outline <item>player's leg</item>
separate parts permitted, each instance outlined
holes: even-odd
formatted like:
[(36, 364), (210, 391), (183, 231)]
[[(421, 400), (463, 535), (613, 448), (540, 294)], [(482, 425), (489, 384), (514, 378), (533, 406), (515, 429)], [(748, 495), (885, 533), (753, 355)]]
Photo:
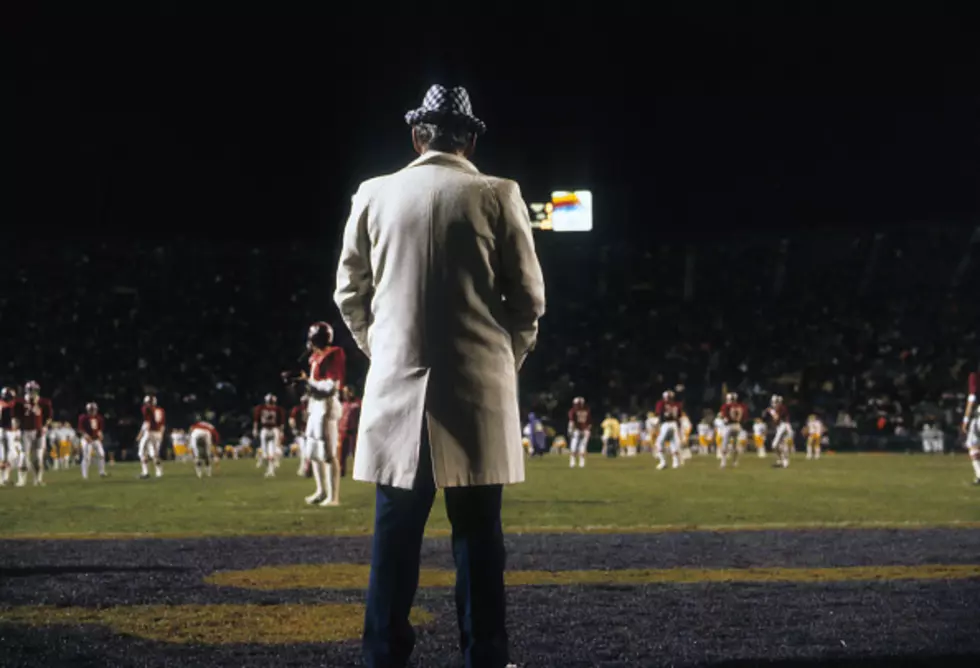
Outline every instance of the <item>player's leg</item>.
[(192, 433), (189, 438), (189, 446), (191, 454), (194, 460), (195, 474), (199, 479), (203, 479), (204, 459), (207, 455), (205, 445), (200, 437), (198, 433)]
[(777, 454), (777, 466), (786, 468), (789, 463), (789, 432), (788, 425), (781, 423), (777, 428), (774, 438), (773, 447)]
[[(822, 436), (819, 436), (814, 439), (814, 459), (818, 460), (821, 455), (821, 446)], [(941, 452), (941, 447), (939, 449)]]
[(307, 451), (307, 457), (312, 471), (315, 484), (315, 493), (305, 498), (308, 504), (318, 504), (326, 498), (324, 486), (324, 475), (325, 445), (326, 415), (315, 415), (311, 414), (308, 420), (306, 437)]
[(81, 463), (80, 465), (82, 478), (87, 480), (90, 464), (90, 460), (92, 448), (91, 442), (83, 439), (82, 444), (82, 450)]
[(157, 478), (162, 477), (163, 473), (161, 456), (162, 440), (161, 436), (156, 436), (152, 439), (151, 444), (152, 458), (154, 462), (155, 471), (155, 475)]
[(13, 450), (8, 454), (8, 458), (13, 466), (17, 468), (17, 481), (16, 486), (21, 487), (26, 485), (27, 474), (28, 470), (28, 459), (24, 450), (24, 431), (19, 431), (10, 432), (8, 439), (9, 447)]
[[(331, 419), (326, 421), (325, 437), (325, 451), (324, 474), (326, 497), (320, 506), (335, 506), (340, 505), (340, 465), (339, 458), (341, 445), (339, 439), (339, 419)], [(340, 415), (338, 410), (334, 415)]]
[(967, 440), (966, 444), (969, 454), (975, 475), (974, 484), (980, 485), (980, 419), (975, 418), (968, 424), (967, 435)]
[(106, 464), (106, 459), (104, 445), (100, 440), (92, 442), (92, 452), (97, 459), (98, 464), (99, 476), (104, 477), (106, 476), (106, 472), (105, 468)]
[(974, 484), (980, 485), (980, 445), (976, 445), (969, 448), (969, 455), (975, 476), (974, 480)]
[(720, 463), (720, 467), (723, 468), (727, 467), (728, 457), (731, 446), (732, 432), (730, 426), (726, 426), (723, 431), (721, 446), (718, 449)]
[(204, 468), (206, 477), (212, 477), (216, 448), (209, 434), (205, 441), (204, 456)]
[(588, 445), (591, 434), (590, 430), (584, 430), (580, 432), (579, 455), (578, 464), (580, 468), (585, 466)]
[(45, 467), (45, 442), (46, 440), (40, 432), (35, 431), (33, 434), (33, 444), (34, 460), (33, 464), (34, 478), (34, 484), (39, 486), (44, 484), (43, 478)]
[(666, 467), (666, 460), (663, 453), (663, 448), (668, 432), (665, 425), (661, 425), (654, 446), (653, 451), (654, 457), (658, 459), (658, 464), (657, 469), (660, 470)]
[(578, 443), (578, 430), (573, 430), (569, 435), (568, 443), (569, 457), (569, 467), (574, 469)]
[(0, 429), (0, 486), (5, 486), (8, 481), (9, 472), (7, 444), (6, 430)]
[(679, 461), (680, 435), (680, 431), (678, 425), (675, 423), (671, 423), (667, 425), (665, 430), (669, 437), (671, 458), (672, 462), (672, 468), (678, 468), (680, 464)]
[(299, 447), (298, 455), (299, 465), (297, 471), (297, 476), (305, 477), (308, 465), (306, 441), (305, 435), (296, 436), (296, 440)]
[(274, 459), (273, 442), (273, 436), (271, 430), (267, 429), (262, 429), (259, 436), (259, 442), (258, 446), (261, 453), (261, 458), (257, 458), (257, 461), (264, 461), (266, 468), (265, 477), (270, 477), (274, 476), (273, 459)]
[(138, 456), (141, 467), (141, 473), (140, 478), (145, 479), (149, 478), (149, 464), (150, 438), (149, 434), (144, 434), (139, 441), (138, 450)]

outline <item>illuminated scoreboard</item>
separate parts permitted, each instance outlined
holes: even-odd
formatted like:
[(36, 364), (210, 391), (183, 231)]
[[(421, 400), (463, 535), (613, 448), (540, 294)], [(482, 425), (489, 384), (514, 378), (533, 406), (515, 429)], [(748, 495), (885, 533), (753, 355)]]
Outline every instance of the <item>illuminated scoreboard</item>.
[(592, 191), (584, 190), (578, 191), (556, 191), (551, 194), (551, 201), (544, 203), (530, 203), (529, 208), (532, 228), (560, 232), (576, 232), (591, 231), (593, 223), (592, 198)]

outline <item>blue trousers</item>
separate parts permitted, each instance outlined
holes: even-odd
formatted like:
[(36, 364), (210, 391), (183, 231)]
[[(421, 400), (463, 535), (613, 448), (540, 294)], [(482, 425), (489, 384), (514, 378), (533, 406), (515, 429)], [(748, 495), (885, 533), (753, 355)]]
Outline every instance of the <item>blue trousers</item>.
[[(413, 490), (407, 490), (381, 485), (376, 488), (376, 510), (370, 575), (363, 638), (363, 653), (367, 668), (401, 668), (407, 665), (415, 643), (415, 633), (408, 620), (419, 581), (420, 555), (424, 530), (436, 493), (428, 436), (423, 428), (419, 466)], [(504, 571), (505, 553), (501, 520), (502, 485), (445, 488), (447, 514), (452, 526), (452, 547), (456, 570), (455, 600), (461, 648), (467, 668), (503, 668), (509, 662), (505, 615)]]

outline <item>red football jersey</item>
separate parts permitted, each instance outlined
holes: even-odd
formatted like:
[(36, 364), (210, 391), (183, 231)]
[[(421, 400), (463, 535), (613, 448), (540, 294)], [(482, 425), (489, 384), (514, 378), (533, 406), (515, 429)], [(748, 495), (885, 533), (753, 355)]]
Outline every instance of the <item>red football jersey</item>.
[(264, 404), (255, 407), (253, 410), (253, 424), (257, 424), (263, 428), (280, 428), (284, 426), (285, 422), (285, 409), (277, 405), (269, 404)]
[(211, 423), (204, 421), (200, 421), (195, 423), (189, 428), (189, 432), (192, 432), (197, 429), (201, 429), (210, 432), (212, 439), (212, 445), (217, 445), (220, 441), (220, 436), (217, 430)]
[(722, 418), (727, 423), (732, 424), (736, 423), (741, 424), (745, 421), (748, 415), (748, 410), (744, 403), (737, 402), (732, 402), (723, 404), (719, 412)]
[(582, 431), (591, 429), (592, 424), (591, 411), (588, 406), (576, 407), (573, 406), (569, 411), (568, 416), (569, 422), (573, 424), (574, 428)]
[(10, 401), (0, 401), (0, 429), (5, 430), (10, 430), (12, 427), (12, 421), (14, 416), (14, 412), (17, 401), (15, 399)]
[(79, 416), (78, 421), (78, 431), (92, 439), (97, 440), (101, 440), (104, 432), (104, 419), (100, 414), (90, 415), (86, 413)]
[(290, 414), (290, 418), (296, 423), (296, 432), (301, 434), (304, 433), (307, 419), (307, 412), (305, 404), (298, 404), (291, 409)]
[(39, 398), (33, 401), (22, 399), (16, 400), (13, 415), (19, 421), (20, 427), (23, 431), (40, 431), (52, 418), (53, 411), (51, 401), (45, 398)]
[(661, 399), (656, 405), (655, 412), (659, 419), (663, 422), (675, 421), (679, 419), (683, 409), (683, 403), (675, 400), (667, 400)]
[(330, 346), (320, 353), (311, 355), (310, 360), (311, 366), (309, 376), (312, 380), (332, 380), (336, 383), (338, 392), (343, 386), (345, 379), (346, 357), (343, 349), (335, 346)]
[(784, 403), (777, 406), (767, 409), (767, 414), (772, 421), (777, 424), (785, 422), (789, 422), (789, 412)]
[(162, 407), (149, 405), (142, 406), (142, 414), (144, 422), (148, 424), (149, 431), (160, 431), (164, 429), (166, 424), (166, 415), (165, 411)]

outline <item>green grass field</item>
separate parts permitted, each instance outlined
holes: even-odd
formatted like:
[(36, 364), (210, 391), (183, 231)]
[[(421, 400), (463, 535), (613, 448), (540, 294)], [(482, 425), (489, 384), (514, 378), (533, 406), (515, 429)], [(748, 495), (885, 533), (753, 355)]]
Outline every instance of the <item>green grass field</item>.
[[(564, 457), (552, 456), (528, 462), (527, 483), (506, 489), (504, 507), (505, 530), (511, 533), (552, 531), (637, 531), (706, 528), (716, 529), (887, 525), (912, 526), (980, 523), (980, 489), (971, 485), (971, 472), (966, 455), (944, 456), (847, 454), (826, 456), (816, 463), (797, 456), (788, 470), (772, 469), (772, 458), (745, 457), (737, 469), (719, 470), (715, 457), (696, 457), (681, 470), (656, 471), (652, 458), (590, 459), (587, 468), (570, 470)], [(198, 480), (190, 464), (167, 462), (163, 479), (138, 480), (136, 464), (115, 465), (108, 479), (81, 480), (79, 469), (48, 472), (46, 488), (0, 488), (0, 537), (143, 535), (200, 535), (369, 533), (373, 509), (373, 486), (344, 479), (341, 508), (313, 508), (303, 505), (303, 497), (312, 492), (312, 481), (295, 476), (295, 460), (286, 460), (275, 479), (264, 479), (252, 461), (223, 461), (211, 479)], [(435, 535), (448, 530), (443, 504), (438, 498), (427, 528)]]

